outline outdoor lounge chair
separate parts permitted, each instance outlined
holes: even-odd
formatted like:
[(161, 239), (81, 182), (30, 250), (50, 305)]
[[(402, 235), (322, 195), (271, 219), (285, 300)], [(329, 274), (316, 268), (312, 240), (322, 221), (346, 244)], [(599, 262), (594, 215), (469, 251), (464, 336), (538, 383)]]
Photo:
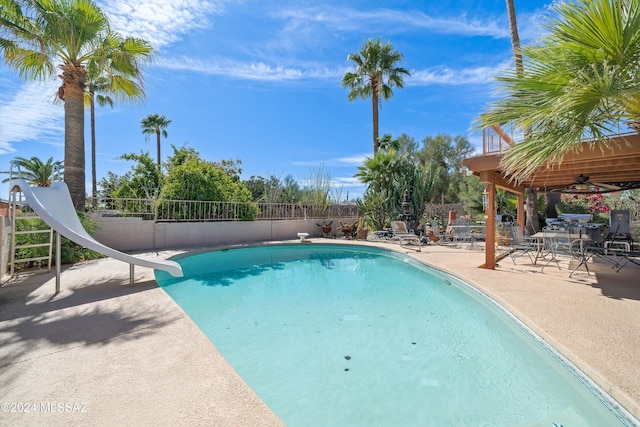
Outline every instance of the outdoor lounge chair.
[[(420, 237), (413, 233), (409, 232), (406, 223), (403, 221), (392, 221), (391, 224), (393, 235), (392, 239), (397, 239), (402, 247), (408, 247), (405, 245), (417, 245), (417, 252), (421, 251), (422, 241)], [(415, 247), (410, 248), (415, 250)]]

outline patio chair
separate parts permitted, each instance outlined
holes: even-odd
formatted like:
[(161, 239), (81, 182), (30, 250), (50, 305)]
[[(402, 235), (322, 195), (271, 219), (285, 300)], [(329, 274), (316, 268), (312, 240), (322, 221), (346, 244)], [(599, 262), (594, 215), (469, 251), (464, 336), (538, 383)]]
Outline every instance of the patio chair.
[[(393, 239), (397, 239), (402, 247), (408, 247), (405, 245), (417, 245), (417, 251), (420, 252), (421, 250), (422, 242), (421, 238), (407, 229), (407, 224), (403, 221), (392, 221), (391, 224), (393, 235)], [(411, 249), (415, 249), (413, 246)]]
[[(594, 230), (590, 233), (590, 239), (586, 245), (582, 242), (578, 242), (580, 245), (578, 250), (576, 250), (575, 245), (576, 241), (572, 242), (573, 257), (579, 260), (578, 265), (571, 271), (569, 278), (582, 266), (584, 266), (588, 275), (590, 274), (588, 263), (594, 256), (613, 263), (606, 255), (606, 250), (603, 243), (604, 241), (604, 237), (600, 229)], [(617, 266), (617, 261), (615, 263)]]
[(640, 250), (633, 250), (628, 252), (623, 251), (618, 255), (622, 258), (619, 262), (617, 272), (620, 272), (621, 269), (630, 263), (640, 266)]
[(618, 241), (627, 241), (633, 244), (633, 241), (631, 236), (630, 217), (630, 210), (612, 210), (610, 213), (610, 222), (609, 226), (611, 230), (616, 230), (614, 235), (614, 239)]
[(636, 250), (630, 235), (631, 234), (619, 233), (622, 226), (619, 221), (616, 225), (616, 230), (610, 233), (604, 241), (602, 253), (604, 254), (599, 256), (599, 258), (604, 259), (613, 264), (614, 264), (612, 268), (617, 268), (616, 272), (618, 272), (629, 263), (640, 265), (640, 250)]
[(616, 233), (611, 233), (605, 238), (601, 228), (593, 228), (590, 232), (590, 239), (584, 249), (583, 259), (576, 269), (580, 267), (580, 265), (584, 265), (589, 274), (589, 271), (587, 262), (592, 259), (595, 258), (602, 260), (613, 265), (612, 268), (618, 267), (621, 261), (617, 254), (619, 251), (615, 249), (609, 249), (609, 245)]
[[(612, 232), (610, 231), (607, 237), (604, 242), (604, 253), (607, 254), (611, 252), (615, 254), (618, 251), (624, 251), (631, 252), (633, 245), (633, 241), (629, 235), (620, 231), (622, 226), (622, 225), (619, 221), (615, 226), (615, 231)], [(609, 229), (614, 231), (614, 227)]]
[[(575, 242), (571, 240), (571, 234), (567, 231), (555, 230), (549, 234), (549, 237), (544, 237), (544, 242), (551, 256), (551, 257), (543, 267), (542, 266), (541, 273), (550, 263), (555, 261), (559, 269), (561, 269), (558, 257), (565, 256), (571, 259), (581, 259), (580, 265), (585, 265), (582, 261), (583, 253), (575, 249), (574, 248), (574, 244), (580, 242)], [(575, 270), (571, 272), (570, 277), (575, 271)]]
[(535, 263), (533, 257), (532, 259), (532, 254), (536, 253), (538, 250), (537, 240), (533, 238), (524, 235), (523, 231), (518, 225), (512, 227), (512, 236), (513, 240), (512, 247), (514, 250), (509, 253), (513, 263), (516, 264), (515, 259), (525, 255), (527, 255), (533, 265)]
[[(452, 242), (451, 235), (441, 233), (436, 220), (432, 220), (430, 229), (431, 233), (434, 238), (435, 239), (431, 239), (438, 244), (444, 244)], [(428, 234), (428, 230), (425, 230), (425, 234), (429, 235)]]
[(467, 224), (463, 224), (459, 225), (457, 224), (452, 227), (452, 239), (454, 244), (462, 243), (466, 242), (470, 243), (470, 246), (472, 249), (476, 240), (476, 235), (473, 231), (471, 226)]

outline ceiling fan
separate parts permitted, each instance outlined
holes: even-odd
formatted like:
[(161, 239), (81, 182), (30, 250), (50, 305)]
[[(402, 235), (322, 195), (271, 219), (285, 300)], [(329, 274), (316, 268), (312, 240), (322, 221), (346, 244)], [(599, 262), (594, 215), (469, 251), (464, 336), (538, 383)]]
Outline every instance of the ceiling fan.
[(588, 192), (594, 192), (594, 187), (598, 187), (607, 191), (616, 191), (621, 189), (621, 187), (615, 185), (595, 182), (590, 182), (588, 176), (581, 174), (574, 178), (574, 183), (560, 191), (567, 192), (575, 193)]

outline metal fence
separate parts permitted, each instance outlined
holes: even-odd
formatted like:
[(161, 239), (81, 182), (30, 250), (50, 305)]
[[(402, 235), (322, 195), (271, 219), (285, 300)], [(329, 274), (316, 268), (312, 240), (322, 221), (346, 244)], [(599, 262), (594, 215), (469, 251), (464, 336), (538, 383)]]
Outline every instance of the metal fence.
[(333, 205), (324, 206), (309, 204), (266, 203), (240, 202), (227, 202), (180, 200), (132, 199), (123, 198), (97, 198), (88, 200), (88, 207), (90, 211), (99, 213), (104, 217), (136, 217), (157, 222), (193, 222), (228, 221), (323, 219), (356, 218), (359, 213), (356, 205)]

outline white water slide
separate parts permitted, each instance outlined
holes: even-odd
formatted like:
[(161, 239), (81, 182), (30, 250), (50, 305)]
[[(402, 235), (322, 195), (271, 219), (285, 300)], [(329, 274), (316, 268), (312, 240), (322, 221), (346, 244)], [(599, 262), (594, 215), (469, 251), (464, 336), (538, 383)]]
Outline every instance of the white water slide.
[[(176, 277), (183, 277), (182, 267), (176, 262), (169, 260), (148, 260), (136, 257), (119, 251), (103, 244), (94, 239), (82, 226), (75, 210), (67, 185), (61, 181), (54, 182), (51, 187), (32, 187), (23, 179), (13, 179), (10, 185), (11, 191), (21, 191), (29, 206), (44, 221), (58, 233), (77, 243), (102, 254), (125, 262), (130, 264), (130, 281), (133, 285), (133, 266), (136, 265), (165, 271)], [(56, 253), (56, 262), (57, 276), (56, 289), (59, 290), (59, 274), (60, 268), (59, 255), (59, 244)]]

